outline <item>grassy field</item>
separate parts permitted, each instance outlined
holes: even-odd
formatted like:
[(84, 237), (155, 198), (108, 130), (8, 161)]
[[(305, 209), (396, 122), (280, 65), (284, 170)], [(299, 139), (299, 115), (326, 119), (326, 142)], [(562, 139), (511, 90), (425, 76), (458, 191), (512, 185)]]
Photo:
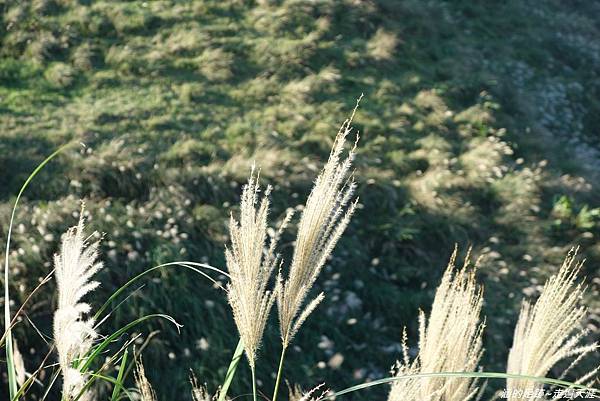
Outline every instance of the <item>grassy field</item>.
[[(80, 199), (86, 199), (91, 228), (104, 232), (102, 284), (91, 303), (98, 304), (131, 276), (157, 263), (185, 259), (223, 267), (228, 219), (255, 160), (264, 181), (274, 186), (272, 218), (281, 220), (288, 209), (302, 204), (327, 154), (340, 124), (349, 116), (359, 95), (365, 93), (354, 122), (361, 138), (356, 163), (360, 207), (316, 285), (327, 295), (290, 350), (286, 378), (307, 388), (323, 382), (335, 389), (385, 376), (399, 355), (402, 327), (406, 325), (415, 346), (417, 309), (427, 307), (456, 242), (464, 253), (470, 244), (481, 258), (479, 277), (486, 289), (483, 313), (487, 318), (484, 365), (489, 370), (503, 370), (521, 298), (534, 295), (571, 246), (580, 244), (589, 286), (592, 337), (599, 335), (600, 189), (600, 1), (469, 1), (465, 0), (179, 1), (0, 0), (0, 234), (4, 240), (14, 196), (32, 169), (54, 149), (72, 140), (86, 144), (51, 163), (36, 179), (19, 210), (12, 257), (13, 290), (17, 305), (49, 270), (62, 231), (76, 223)], [(156, 274), (111, 317), (110, 327), (119, 327), (141, 314), (156, 311), (170, 314), (185, 326), (179, 334), (167, 324), (149, 324), (143, 332), (147, 373), (161, 400), (186, 399), (190, 369), (213, 390), (221, 382), (236, 343), (235, 328), (224, 294), (201, 278), (173, 268)], [(33, 368), (47, 346), (31, 325), (33, 321), (43, 336), (50, 336), (55, 301), (51, 284), (34, 301), (14, 334)], [(261, 359), (259, 389), (271, 390), (279, 352), (276, 325), (269, 325)], [(232, 387), (236, 395), (248, 389), (249, 373), (243, 368)], [(381, 387), (348, 399), (382, 399), (389, 389)], [(293, 223), (282, 249), (291, 250)]]

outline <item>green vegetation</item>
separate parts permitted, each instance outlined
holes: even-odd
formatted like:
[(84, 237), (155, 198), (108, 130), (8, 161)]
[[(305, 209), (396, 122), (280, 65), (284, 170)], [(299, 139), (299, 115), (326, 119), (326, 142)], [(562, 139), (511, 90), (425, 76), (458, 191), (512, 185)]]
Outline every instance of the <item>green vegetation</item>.
[[(587, 325), (597, 337), (600, 312), (598, 265), (600, 261), (600, 190), (595, 184), (599, 174), (600, 58), (600, 4), (592, 2), (452, 1), (391, 0), (269, 1), (173, 1), (0, 0), (3, 22), (0, 31), (0, 233), (5, 238), (14, 197), (31, 171), (54, 149), (73, 139), (86, 145), (59, 157), (40, 172), (18, 209), (12, 247), (12, 293), (17, 306), (50, 270), (60, 234), (77, 221), (78, 199), (87, 199), (91, 229), (107, 233), (101, 245), (105, 268), (98, 275), (98, 304), (143, 269), (174, 260), (194, 260), (223, 268), (229, 211), (237, 202), (253, 161), (260, 165), (263, 182), (273, 185), (271, 219), (282, 220), (291, 198), (302, 204), (339, 128), (362, 92), (365, 96), (354, 121), (362, 139), (356, 163), (360, 207), (316, 285), (315, 294), (326, 288), (328, 294), (286, 354), (286, 378), (307, 388), (325, 381), (333, 390), (384, 377), (400, 354), (402, 326), (415, 339), (417, 309), (429, 305), (454, 244), (474, 246), (474, 254), (482, 257), (479, 277), (487, 289), (482, 314), (488, 317), (482, 364), (489, 371), (503, 371), (521, 297), (535, 295), (571, 245), (581, 244), (589, 286), (591, 319)], [(222, 380), (237, 342), (234, 323), (223, 293), (184, 269), (173, 268), (155, 272), (109, 319), (108, 333), (141, 316), (156, 312), (169, 314), (185, 326), (179, 335), (167, 322), (153, 321), (141, 330), (146, 372), (161, 399), (181, 399), (188, 392), (189, 368), (213, 391)], [(49, 284), (32, 300), (26, 319), (14, 329), (21, 349), (35, 365), (43, 358), (44, 342), (30, 322), (45, 336), (52, 336), (53, 284)], [(272, 391), (280, 351), (277, 326), (268, 325), (257, 373), (259, 391)], [(251, 387), (249, 370), (240, 368), (231, 391), (240, 394)], [(382, 398), (387, 391), (383, 386), (348, 396), (348, 400)], [(288, 232), (280, 241), (285, 251), (294, 237)]]

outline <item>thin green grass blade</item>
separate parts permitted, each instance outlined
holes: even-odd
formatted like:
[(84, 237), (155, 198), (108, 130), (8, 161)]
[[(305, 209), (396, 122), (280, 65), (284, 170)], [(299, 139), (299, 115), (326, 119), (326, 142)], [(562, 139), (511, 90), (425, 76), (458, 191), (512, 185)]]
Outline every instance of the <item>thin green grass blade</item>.
[[(106, 381), (115, 385), (115, 386), (119, 383), (119, 379), (118, 378), (116, 379), (110, 376), (108, 376), (96, 373), (94, 373), (90, 375), (96, 379), (100, 379)], [(122, 388), (122, 390), (127, 397), (132, 401), (137, 401), (137, 399), (133, 396), (132, 395), (130, 391), (125, 388)]]
[(9, 276), (9, 255), (12, 230), (17, 207), (23, 193), (35, 176), (43, 169), (45, 165), (58, 155), (68, 148), (74, 145), (72, 142), (59, 148), (38, 165), (28, 177), (20, 189), (15, 201), (12, 211), (7, 236), (5, 252), (4, 275), (4, 316), (5, 328), (6, 356), (8, 379), (10, 400), (14, 399), (18, 392), (18, 385), (16, 379), (16, 374), (14, 362), (11, 320), (10, 303)]
[(82, 373), (85, 373), (96, 358), (107, 348), (109, 344), (120, 336), (128, 331), (132, 328), (147, 320), (155, 318), (160, 318), (165, 319), (174, 324), (177, 328), (181, 327), (171, 316), (164, 314), (148, 314), (150, 315), (143, 316), (129, 323), (113, 333), (92, 349), (91, 353), (87, 356), (84, 357), (85, 363), (79, 368)]
[(91, 364), (108, 346), (113, 341), (123, 334), (134, 327), (147, 320), (154, 318), (160, 318), (165, 319), (174, 324), (177, 328), (181, 327), (172, 317), (164, 314), (151, 314), (139, 318), (127, 324), (106, 338), (94, 348), (91, 351), (89, 355), (84, 356), (85, 363), (80, 366), (75, 366), (83, 373), (88, 373), (92, 378), (87, 382), (74, 401), (76, 401), (80, 399), (98, 377), (104, 377), (97, 372), (87, 372)]
[(376, 386), (389, 383), (396, 381), (417, 378), (446, 377), (473, 378), (504, 379), (519, 379), (528, 380), (564, 388), (572, 388), (587, 391), (600, 397), (600, 389), (593, 388), (570, 382), (561, 380), (542, 377), (496, 372), (440, 372), (438, 373), (426, 373), (406, 375), (385, 378), (369, 382), (356, 385), (333, 393), (323, 397), (323, 400), (333, 399), (339, 396)]
[[(54, 268), (33, 290), (29, 293), (27, 297), (22, 303), (20, 307), (17, 311), (12, 318), (10, 328), (14, 327), (17, 323), (17, 319), (24, 309), (27, 304), (33, 297), (45, 284), (49, 282), (54, 272)], [(0, 347), (4, 346), (3, 345), (8, 331), (5, 331), (0, 339)]]
[(244, 351), (244, 347), (241, 339), (240, 339), (237, 346), (232, 358), (221, 389), (219, 396), (218, 401), (225, 401), (227, 394), (229, 388), (234, 377), (239, 363), (243, 355)]
[[(120, 358), (122, 359), (121, 353), (125, 353), (125, 352), (136, 340), (137, 336), (135, 336), (128, 340), (116, 353), (106, 360), (100, 368), (94, 372), (85, 372), (91, 376), (91, 378), (85, 384), (82, 390), (73, 401), (77, 401), (81, 397), (87, 392), (95, 381), (100, 377), (104, 377), (101, 372), (109, 367), (114, 365), (116, 361)], [(122, 380), (123, 383), (127, 375), (127, 367)], [(134, 356), (134, 361), (130, 362), (130, 366), (135, 363), (135, 354)], [(125, 391), (125, 387), (121, 390)]]
[(41, 401), (45, 401), (57, 380), (60, 375), (60, 369), (57, 369), (53, 374), (50, 382), (46, 387), (45, 391), (41, 399)]
[(124, 351), (116, 381), (111, 398), (111, 401), (117, 401), (120, 393), (123, 388), (123, 375), (125, 371), (127, 361), (128, 351), (127, 347)]
[(202, 268), (214, 271), (229, 277), (227, 273), (219, 269), (209, 265), (195, 262), (183, 261), (178, 261), (176, 262), (170, 262), (155, 266), (146, 270), (132, 278), (111, 294), (111, 295), (107, 300), (98, 310), (94, 316), (94, 320), (98, 320), (102, 314), (119, 295), (135, 282), (151, 272), (165, 267), (176, 266), (185, 267), (214, 281), (210, 276), (209, 276), (198, 268)]

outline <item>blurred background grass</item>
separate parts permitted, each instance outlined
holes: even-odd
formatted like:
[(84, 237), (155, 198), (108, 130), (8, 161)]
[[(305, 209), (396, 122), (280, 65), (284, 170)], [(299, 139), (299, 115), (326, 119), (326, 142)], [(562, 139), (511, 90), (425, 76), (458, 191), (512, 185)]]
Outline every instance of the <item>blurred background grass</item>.
[[(328, 295), (298, 337), (287, 361), (286, 378), (307, 388), (323, 382), (334, 389), (385, 376), (399, 354), (402, 327), (406, 325), (414, 346), (417, 310), (427, 307), (455, 242), (483, 257), (479, 277), (486, 287), (486, 370), (503, 370), (521, 298), (536, 295), (545, 278), (557, 268), (570, 245), (582, 245), (592, 313), (587, 324), (597, 338), (600, 310), (598, 266), (600, 259), (600, 191), (598, 187), (600, 128), (600, 3), (587, 1), (472, 0), (174, 1), (0, 0), (0, 232), (4, 241), (11, 204), (24, 178), (51, 150), (71, 140), (83, 141), (87, 147), (63, 156), (40, 174), (19, 211), (12, 255), (12, 288), (16, 306), (48, 271), (61, 233), (76, 222), (79, 198), (87, 199), (91, 227), (104, 233), (102, 285), (93, 301), (98, 304), (132, 275), (160, 262), (188, 259), (223, 267), (227, 217), (237, 201), (253, 160), (262, 168), (263, 181), (274, 185), (272, 218), (282, 218), (287, 208), (301, 206), (338, 130), (361, 93), (365, 94), (354, 124), (361, 135), (355, 175), (359, 183), (360, 209), (317, 284)], [(190, 368), (213, 391), (222, 379), (238, 338), (223, 294), (198, 277), (180, 269), (155, 274), (106, 324), (105, 333), (151, 310), (169, 313), (185, 326), (180, 335), (161, 322), (144, 327), (143, 338), (160, 329), (145, 351), (146, 370), (161, 399), (187, 399)], [(260, 389), (270, 392), (279, 351), (277, 328), (273, 318), (259, 364)], [(35, 367), (47, 346), (25, 319), (15, 332), (30, 370)], [(50, 286), (31, 303), (27, 316), (48, 337), (55, 299)], [(232, 387), (235, 394), (248, 392), (249, 374), (244, 368)], [(380, 388), (348, 399), (382, 399), (388, 389)], [(289, 253), (293, 234), (285, 236), (283, 251)]]

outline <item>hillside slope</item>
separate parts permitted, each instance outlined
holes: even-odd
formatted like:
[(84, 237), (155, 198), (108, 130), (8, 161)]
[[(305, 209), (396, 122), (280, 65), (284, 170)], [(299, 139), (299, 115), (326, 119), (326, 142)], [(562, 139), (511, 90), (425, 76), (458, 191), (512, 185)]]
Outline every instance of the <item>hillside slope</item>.
[[(600, 168), (600, 2), (422, 0), (238, 1), (234, 0), (174, 1), (0, 0), (3, 21), (0, 30), (0, 230), (5, 236), (12, 200), (29, 172), (55, 148), (73, 139), (87, 146), (62, 156), (39, 175), (19, 211), (12, 263), (17, 304), (49, 269), (60, 233), (75, 222), (79, 199), (86, 198), (92, 227), (107, 234), (102, 246), (106, 265), (97, 303), (136, 272), (161, 262), (185, 258), (223, 266), (227, 219), (238, 198), (253, 160), (262, 168), (261, 177), (274, 186), (272, 219), (282, 219), (287, 208), (301, 206), (342, 121), (349, 115), (358, 97), (365, 93), (354, 124), (361, 137), (355, 175), (359, 185), (360, 208), (317, 286), (328, 295), (300, 335), (289, 359), (288, 380), (308, 388), (324, 381), (335, 389), (385, 375), (399, 353), (400, 333), (405, 324), (415, 345), (417, 309), (427, 307), (455, 242), (463, 252), (472, 244), (475, 256), (483, 255), (479, 276), (486, 287), (486, 370), (503, 369), (521, 297), (533, 296), (572, 245), (581, 244), (594, 308), (589, 326), (596, 334), (599, 323), (600, 195), (597, 179)], [(186, 272), (171, 270), (155, 275), (106, 324), (117, 328), (142, 313), (157, 311), (171, 314), (185, 326), (180, 336), (170, 326), (154, 323), (144, 331), (160, 330), (144, 353), (149, 375), (163, 401), (188, 392), (189, 368), (212, 389), (220, 382), (237, 339), (224, 295)], [(261, 388), (270, 391), (278, 353), (276, 324), (270, 327), (259, 373)], [(51, 334), (52, 287), (35, 299), (28, 316), (46, 335)], [(26, 322), (17, 329), (17, 337), (33, 362), (43, 356), (44, 343)], [(349, 398), (366, 400), (385, 395), (383, 388)], [(239, 393), (247, 390), (248, 371), (232, 388)], [(293, 226), (285, 239), (284, 257), (293, 238)]]

